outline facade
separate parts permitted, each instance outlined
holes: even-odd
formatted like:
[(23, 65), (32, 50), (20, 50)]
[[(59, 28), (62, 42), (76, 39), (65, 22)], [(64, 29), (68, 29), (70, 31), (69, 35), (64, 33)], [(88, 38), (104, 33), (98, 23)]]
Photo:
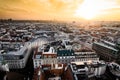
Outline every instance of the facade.
[(6, 54), (0, 54), (0, 55), (8, 65), (10, 69), (15, 69), (24, 68), (26, 65), (28, 58), (30, 54), (30, 50), (25, 47), (21, 48), (19, 51), (15, 52), (10, 52)]
[(35, 50), (34, 53), (33, 59), (34, 67), (35, 68), (39, 67), (41, 65), (46, 65), (57, 64), (57, 54), (54, 49), (53, 47), (47, 46), (42, 49), (41, 47), (40, 47)]
[(86, 52), (78, 51), (80, 52), (75, 52), (75, 61), (80, 62), (95, 61), (99, 61), (99, 59), (98, 55), (94, 52)]
[(54, 48), (53, 47), (49, 47), (48, 51), (47, 49), (43, 50), (42, 59), (41, 64), (45, 65), (50, 64), (57, 64), (57, 53), (56, 53)]
[(98, 55), (99, 55), (101, 59), (103, 59), (107, 61), (115, 61), (119, 62), (120, 60), (120, 51), (116, 46), (116, 44), (105, 41), (103, 42), (94, 42), (93, 44), (93, 48), (92, 46), (93, 50), (95, 50)]

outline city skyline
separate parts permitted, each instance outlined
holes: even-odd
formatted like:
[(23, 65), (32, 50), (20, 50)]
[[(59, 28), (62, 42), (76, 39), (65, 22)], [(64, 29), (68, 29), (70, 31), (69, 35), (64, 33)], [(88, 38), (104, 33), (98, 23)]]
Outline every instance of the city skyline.
[(24, 20), (54, 20), (52, 19), (59, 20), (67, 20), (65, 21), (74, 20), (92, 20), (109, 21), (120, 21), (120, 0), (26, 0), (0, 0), (0, 19), (8, 19), (8, 18)]

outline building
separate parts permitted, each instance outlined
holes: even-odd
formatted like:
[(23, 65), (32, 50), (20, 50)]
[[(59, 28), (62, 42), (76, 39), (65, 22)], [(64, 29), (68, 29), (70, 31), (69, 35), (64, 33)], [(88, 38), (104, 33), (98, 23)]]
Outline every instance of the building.
[(30, 54), (30, 49), (29, 49), (25, 46), (23, 47), (19, 50), (17, 51), (11, 51), (6, 53), (4, 52), (3, 51), (1, 55), (0, 53), (0, 55), (8, 65), (10, 69), (15, 69), (24, 68), (26, 65), (28, 58)]
[(80, 62), (95, 61), (99, 61), (99, 59), (98, 55), (94, 52), (89, 52), (85, 51), (87, 52), (78, 51), (76, 52), (75, 53), (75, 61)]
[(93, 50), (95, 50), (98, 55), (99, 55), (101, 59), (103, 59), (107, 61), (115, 61), (120, 62), (120, 49), (116, 47), (116, 44), (106, 41), (103, 41), (99, 42), (94, 42), (93, 44), (93, 48), (92, 46)]
[[(93, 61), (99, 61), (99, 57), (97, 55), (93, 50), (89, 49), (81, 49), (81, 46), (80, 49), (73, 48), (71, 43), (67, 41), (56, 41), (58, 42), (53, 42), (46, 44), (43, 45), (36, 48), (34, 52), (33, 61), (34, 59), (33, 63), (34, 61), (34, 68), (40, 66), (40, 65), (53, 64), (66, 64), (76, 61), (80, 62)], [(75, 46), (74, 43), (73, 45)]]
[(94, 80), (96, 78), (94, 77), (99, 77), (104, 74), (106, 70), (106, 66), (104, 62), (102, 61), (94, 61), (90, 62), (92, 61), (89, 61), (85, 62), (72, 62), (69, 66), (69, 67), (71, 70), (72, 75), (73, 79), (74, 80), (92, 80), (93, 79)]
[(41, 65), (47, 65), (58, 64), (62, 64), (69, 63), (73, 61), (74, 61), (75, 57), (74, 52), (71, 48), (73, 47), (70, 45), (69, 46), (67, 41), (67, 43), (63, 41), (55, 41), (57, 42), (53, 42), (46, 44), (41, 45), (43, 46), (39, 46), (35, 49), (33, 58), (34, 68), (35, 68)]
[(57, 53), (56, 53), (54, 48), (49, 46), (50, 45), (43, 45), (42, 47), (38, 47), (34, 52), (33, 60), (34, 66), (34, 68), (39, 67), (41, 65), (46, 65), (57, 64)]
[(74, 61), (75, 59), (75, 55), (73, 50), (60, 49), (58, 50), (57, 51), (57, 57), (58, 63), (62, 63), (67, 64)]

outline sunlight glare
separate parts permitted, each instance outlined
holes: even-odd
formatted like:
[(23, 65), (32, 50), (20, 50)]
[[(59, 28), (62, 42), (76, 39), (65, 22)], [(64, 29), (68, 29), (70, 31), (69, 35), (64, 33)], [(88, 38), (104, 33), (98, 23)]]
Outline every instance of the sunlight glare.
[(101, 14), (105, 13), (103, 12), (104, 10), (112, 8), (116, 6), (116, 5), (115, 1), (111, 0), (105, 0), (107, 1), (103, 0), (84, 0), (84, 1), (81, 5), (80, 4), (76, 10), (74, 15), (77, 17), (80, 17), (85, 19), (90, 20), (94, 18), (100, 14)]

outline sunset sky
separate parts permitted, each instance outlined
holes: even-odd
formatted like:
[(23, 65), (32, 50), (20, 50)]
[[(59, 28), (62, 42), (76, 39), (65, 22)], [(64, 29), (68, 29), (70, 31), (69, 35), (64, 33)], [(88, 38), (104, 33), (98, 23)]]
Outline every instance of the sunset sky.
[(3, 19), (11, 18), (14, 19), (25, 19), (44, 20), (51, 20), (55, 19), (56, 20), (101, 20), (101, 21), (105, 20), (109, 21), (113, 20), (120, 20), (120, 0), (0, 0), (0, 18)]

